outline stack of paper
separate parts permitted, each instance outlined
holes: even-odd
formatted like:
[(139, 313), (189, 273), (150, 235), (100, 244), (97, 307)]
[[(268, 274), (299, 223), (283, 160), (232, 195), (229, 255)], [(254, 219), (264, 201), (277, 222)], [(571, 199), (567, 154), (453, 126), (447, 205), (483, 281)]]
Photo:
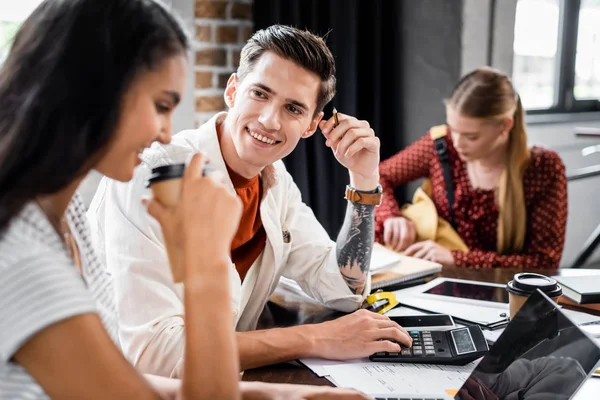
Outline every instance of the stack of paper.
[(367, 393), (384, 393), (403, 392), (417, 395), (427, 393), (439, 393), (443, 395), (446, 389), (459, 389), (476, 365), (476, 362), (461, 366), (449, 366), (422, 364), (408, 364), (372, 362), (367, 359), (354, 360), (345, 362), (314, 359), (304, 359), (300, 361), (319, 376), (327, 379), (338, 387), (351, 388)]

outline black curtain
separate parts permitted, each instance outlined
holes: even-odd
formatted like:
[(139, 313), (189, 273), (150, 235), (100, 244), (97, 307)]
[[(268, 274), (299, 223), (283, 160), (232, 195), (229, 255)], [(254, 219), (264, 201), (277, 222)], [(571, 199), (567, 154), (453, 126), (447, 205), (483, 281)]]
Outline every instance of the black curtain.
[[(368, 120), (381, 142), (381, 160), (385, 159), (406, 145), (400, 133), (402, 117), (401, 112), (402, 93), (401, 34), (401, 2), (385, 0), (254, 0), (254, 28), (258, 30), (274, 24), (285, 24), (312, 31), (324, 37), (336, 60), (337, 78), (337, 95), (325, 109), (325, 118), (330, 118), (333, 105), (340, 112)], [(297, 148), (283, 161), (301, 191), (305, 202), (310, 206), (331, 237), (335, 239), (343, 221), (347, 203), (343, 198), (345, 186), (349, 181), (348, 172), (335, 159), (330, 149), (325, 146), (321, 132), (317, 131), (313, 137), (301, 141)], [(396, 196), (403, 198), (405, 194), (400, 188)]]

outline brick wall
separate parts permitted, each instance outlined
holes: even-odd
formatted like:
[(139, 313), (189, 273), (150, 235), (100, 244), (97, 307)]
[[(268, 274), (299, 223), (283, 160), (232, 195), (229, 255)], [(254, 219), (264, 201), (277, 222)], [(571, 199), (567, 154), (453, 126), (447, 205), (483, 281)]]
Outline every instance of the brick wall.
[(195, 58), (194, 62), (195, 94), (195, 121), (197, 126), (209, 119), (217, 112), (227, 109), (223, 97), (224, 88), (229, 77), (238, 67), (241, 48), (252, 33), (252, 0), (195, 0)]

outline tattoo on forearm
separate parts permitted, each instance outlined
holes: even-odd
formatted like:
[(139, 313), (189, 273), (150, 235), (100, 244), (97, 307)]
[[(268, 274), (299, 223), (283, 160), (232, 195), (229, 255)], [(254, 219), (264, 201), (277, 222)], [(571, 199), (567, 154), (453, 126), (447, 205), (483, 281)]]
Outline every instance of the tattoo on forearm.
[(337, 260), (342, 276), (351, 290), (356, 294), (361, 294), (364, 290), (367, 276), (369, 272), (371, 256), (373, 248), (374, 238), (374, 206), (370, 205), (356, 204), (349, 202), (344, 223), (337, 239)]

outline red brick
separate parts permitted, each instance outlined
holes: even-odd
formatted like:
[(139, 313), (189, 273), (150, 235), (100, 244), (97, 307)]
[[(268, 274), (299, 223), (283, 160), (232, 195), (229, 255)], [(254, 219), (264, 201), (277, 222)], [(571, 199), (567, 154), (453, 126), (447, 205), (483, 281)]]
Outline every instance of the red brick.
[(240, 39), (241, 39), (242, 44), (245, 44), (248, 39), (253, 35), (254, 31), (252, 27), (240, 27), (241, 35)]
[(227, 2), (222, 1), (210, 0), (195, 0), (195, 18), (207, 18), (222, 19), (226, 19), (226, 12)]
[(200, 89), (203, 88), (211, 88), (212, 86), (212, 79), (213, 73), (211, 72), (202, 71), (202, 72), (199, 71), (195, 73), (195, 87)]
[(232, 59), (233, 67), (236, 68), (239, 66), (241, 51), (239, 50), (234, 50), (232, 54)]
[(228, 81), (231, 75), (230, 73), (220, 73), (218, 77), (218, 88), (222, 89), (226, 88), (227, 84)]
[(226, 49), (204, 49), (196, 52), (196, 65), (222, 66), (226, 65)]
[(232, 4), (231, 13), (231, 18), (233, 19), (252, 20), (253, 18), (252, 5), (247, 3), (237, 3), (237, 2)]
[(207, 25), (200, 25), (196, 27), (196, 39), (197, 41), (206, 42), (211, 42), (211, 26)]
[(215, 34), (215, 42), (220, 43), (237, 43), (238, 39), (238, 28), (235, 26), (217, 26)]
[(200, 96), (196, 98), (196, 112), (222, 111), (226, 109), (226, 107), (223, 96)]

